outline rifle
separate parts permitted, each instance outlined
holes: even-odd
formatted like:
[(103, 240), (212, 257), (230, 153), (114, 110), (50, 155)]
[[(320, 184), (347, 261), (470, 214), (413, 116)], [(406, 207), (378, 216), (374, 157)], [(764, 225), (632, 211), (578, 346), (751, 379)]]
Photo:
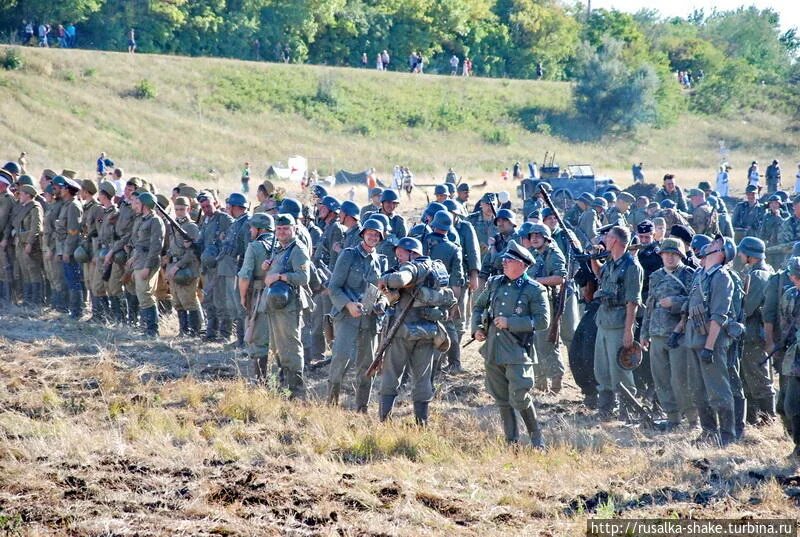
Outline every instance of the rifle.
[[(255, 327), (255, 320), (257, 313), (258, 305), (262, 299), (262, 295), (267, 287), (263, 287), (259, 290), (258, 294), (253, 296), (245, 326), (245, 335), (244, 339), (246, 343), (252, 343), (253, 334)], [(270, 250), (271, 259), (274, 259), (275, 255), (276, 235), (274, 231), (273, 234)]]
[(619, 393), (621, 397), (622, 404), (629, 408), (627, 409), (644, 420), (647, 425), (653, 428), (659, 428), (658, 422), (650, 409), (639, 402), (622, 382), (618, 382)]
[(416, 287), (413, 292), (407, 305), (400, 311), (391, 327), (387, 329), (386, 333), (382, 337), (374, 359), (365, 374), (366, 377), (371, 378), (375, 376), (381, 369), (385, 353), (388, 347), (396, 335), (399, 329), (403, 324), (415, 301), (419, 292), (420, 288)]
[[(574, 267), (574, 263), (577, 261), (576, 256), (582, 253), (582, 249), (573, 235), (567, 232), (567, 227), (552, 202), (551, 198), (544, 188), (540, 184), (539, 189), (542, 195), (542, 199), (546, 206), (552, 210), (559, 225), (567, 234), (571, 251), (569, 254), (568, 271), (568, 278), (572, 278)], [(565, 311), (569, 282), (564, 282), (560, 288), (556, 303), (556, 310), (551, 320), (548, 335), (548, 341), (555, 344), (558, 340), (560, 335), (560, 322), (564, 312)]]
[(156, 202), (155, 207), (157, 210), (167, 221), (173, 228), (185, 241), (194, 242), (190, 235), (186, 231), (182, 229), (180, 225)]

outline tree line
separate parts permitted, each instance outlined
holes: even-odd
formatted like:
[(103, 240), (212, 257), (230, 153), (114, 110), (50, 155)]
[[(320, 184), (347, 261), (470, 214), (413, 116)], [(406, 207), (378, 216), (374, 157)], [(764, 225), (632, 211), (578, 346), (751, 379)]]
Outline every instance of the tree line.
[[(408, 56), (416, 50), (424, 59), (427, 72), (449, 73), (451, 56), (472, 58), (474, 75), (489, 77), (534, 78), (588, 82), (576, 92), (577, 105), (595, 103), (597, 98), (627, 103), (630, 114), (621, 109), (593, 120), (626, 127), (631, 123), (669, 123), (686, 106), (700, 112), (718, 114), (750, 108), (784, 106), (796, 110), (796, 100), (790, 98), (800, 74), (795, 61), (800, 42), (795, 28), (783, 32), (776, 10), (745, 7), (733, 11), (695, 12), (684, 18), (663, 18), (654, 10), (643, 10), (635, 14), (597, 8), (590, 13), (580, 4), (570, 6), (552, 0), (65, 0), (9, 0), (0, 7), (0, 29), (9, 37), (17, 34), (26, 21), (76, 24), (78, 47), (125, 51), (130, 28), (136, 28), (137, 51), (358, 67), (365, 52), (373, 66), (377, 54), (386, 49), (392, 55), (391, 70), (406, 70)], [(703, 82), (684, 96), (674, 74), (679, 71), (703, 72)]]

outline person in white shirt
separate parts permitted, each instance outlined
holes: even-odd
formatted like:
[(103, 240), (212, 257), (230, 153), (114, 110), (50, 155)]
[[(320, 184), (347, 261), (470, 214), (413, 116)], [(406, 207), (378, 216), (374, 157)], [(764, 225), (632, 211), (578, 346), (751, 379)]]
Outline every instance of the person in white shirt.
[(729, 176), (728, 171), (729, 167), (726, 165), (722, 165), (717, 175), (716, 180), (716, 186), (715, 190), (719, 193), (720, 196), (725, 197), (729, 196)]
[(752, 185), (758, 187), (759, 185), (759, 171), (757, 161), (753, 161), (748, 171), (748, 185)]
[(456, 55), (453, 55), (450, 60), (451, 71), (451, 75), (456, 75), (458, 71), (459, 59)]

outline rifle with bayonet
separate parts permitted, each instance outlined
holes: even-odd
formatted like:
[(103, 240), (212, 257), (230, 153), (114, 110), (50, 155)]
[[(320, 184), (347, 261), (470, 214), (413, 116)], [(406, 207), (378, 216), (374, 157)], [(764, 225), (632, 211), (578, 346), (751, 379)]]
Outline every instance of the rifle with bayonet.
[[(549, 195), (545, 189), (540, 184), (539, 189), (542, 195), (543, 202), (553, 213), (559, 225), (567, 234), (570, 250), (568, 260), (568, 278), (572, 278), (578, 255), (582, 254), (582, 249), (573, 234), (569, 233), (566, 225), (553, 204)], [(560, 322), (565, 310), (568, 292), (569, 281), (565, 281), (560, 287), (556, 302), (556, 308), (550, 324), (548, 335), (548, 341), (554, 343), (558, 341), (560, 329)]]
[(380, 343), (376, 352), (375, 358), (364, 375), (369, 378), (374, 377), (381, 369), (386, 351), (402, 325), (413, 306), (419, 293), (420, 287), (417, 286), (412, 293), (410, 299), (404, 308), (398, 314), (395, 318), (393, 323), (382, 336)]

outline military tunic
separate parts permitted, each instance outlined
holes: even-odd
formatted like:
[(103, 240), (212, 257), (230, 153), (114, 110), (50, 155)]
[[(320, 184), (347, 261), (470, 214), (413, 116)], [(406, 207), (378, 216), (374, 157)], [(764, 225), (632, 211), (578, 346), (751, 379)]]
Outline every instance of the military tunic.
[[(427, 234), (423, 241), (423, 252), (433, 260), (438, 260), (442, 262), (449, 275), (448, 286), (455, 292), (458, 287), (456, 300), (460, 301), (461, 296), (464, 292), (465, 280), (463, 269), (463, 261), (461, 248), (439, 233), (434, 232)], [(447, 355), (449, 366), (460, 366), (460, 342), (457, 325), (464, 316), (463, 311), (451, 311), (451, 315), (444, 322), (444, 327), (452, 343), (448, 350)], [(439, 356), (434, 365), (434, 376), (439, 370), (443, 356)]]
[[(223, 337), (227, 337), (227, 326), (222, 324), (234, 321), (239, 322), (240, 334), (243, 326), (245, 313), (240, 301), (236, 281), (236, 277), (250, 239), (249, 215), (245, 212), (233, 221), (227, 229), (223, 231), (220, 252), (217, 258), (216, 277), (214, 285), (215, 291), (215, 297), (219, 297), (220, 301), (217, 305), (217, 314), (221, 324), (220, 331)], [(310, 238), (307, 246), (310, 250)]]
[(142, 216), (131, 239), (133, 248), (131, 264), (133, 269), (133, 274), (138, 302), (141, 309), (149, 308), (155, 305), (155, 292), (159, 274), (161, 254), (165, 238), (165, 228), (161, 219), (151, 213), (147, 216)]
[(207, 318), (206, 339), (213, 339), (217, 338), (218, 330), (223, 329), (230, 335), (232, 319), (227, 314), (224, 278), (218, 289), (217, 259), (222, 249), (222, 238), (234, 220), (229, 215), (220, 211), (215, 211), (211, 216), (205, 216), (200, 227), (200, 240), (202, 248), (201, 259), (201, 273), (203, 288), (203, 305)]
[[(79, 243), (81, 230), (82, 208), (80, 201), (74, 199), (69, 202), (65, 201), (61, 207), (56, 226), (58, 251), (62, 257), (62, 264), (68, 289), (73, 293), (82, 292), (83, 284), (82, 266), (74, 260), (74, 253)], [(74, 301), (78, 299), (70, 298)], [(81, 303), (83, 299), (81, 295)]]
[(11, 236), (12, 228), (12, 223), (11, 219), (15, 204), (13, 196), (7, 191), (0, 195), (0, 241), (6, 241), (6, 246), (0, 249), (0, 281), (10, 285), (13, 280), (13, 240)]
[[(557, 379), (563, 376), (564, 368), (560, 353), (559, 342), (552, 342), (548, 340), (550, 330), (538, 330), (535, 335), (534, 345), (536, 350), (537, 360), (534, 365), (534, 369), (537, 386), (546, 385), (548, 379)], [(567, 279), (566, 260), (556, 244), (552, 242), (546, 242), (541, 251), (537, 250), (531, 251), (536, 261), (527, 271), (528, 275), (533, 279), (557, 276)], [(551, 311), (555, 313), (560, 286), (545, 286)]]
[[(167, 270), (171, 271), (175, 267), (179, 270), (188, 270), (192, 278), (186, 283), (170, 282), (171, 293), (176, 310), (195, 311), (200, 309), (197, 293), (200, 271), (200, 262), (194, 245), (184, 246), (185, 238), (171, 225), (168, 229), (168, 238), (169, 246), (167, 252), (168, 261)], [(182, 230), (187, 233), (194, 244), (200, 240), (200, 231), (198, 226), (187, 217), (176, 219)]]
[(745, 395), (750, 404), (766, 412), (768, 407), (771, 413), (775, 393), (769, 373), (769, 365), (765, 360), (766, 355), (763, 325), (763, 308), (768, 282), (773, 273), (773, 269), (762, 260), (746, 268), (744, 278), (746, 291), (743, 302), (745, 323), (746, 328), (741, 363), (741, 374)]
[[(733, 393), (731, 387), (728, 369), (728, 349), (730, 342), (724, 327), (733, 314), (732, 303), (734, 284), (731, 276), (726, 268), (718, 265), (708, 269), (701, 269), (696, 272), (684, 310), (689, 315), (685, 333), (685, 343), (689, 350), (689, 373), (693, 401), (698, 410), (701, 426), (706, 433), (723, 435), (728, 440), (735, 438)], [(699, 353), (704, 348), (708, 331), (712, 320), (717, 322), (722, 327), (713, 349), (713, 358), (711, 363), (702, 360)]]
[(91, 292), (93, 296), (104, 296), (104, 287), (97, 282), (97, 254), (99, 249), (98, 242), (98, 232), (97, 221), (103, 211), (103, 208), (96, 199), (92, 198), (85, 202), (83, 206), (82, 227), (82, 241), (90, 258), (88, 262), (83, 264), (84, 275), (86, 286)]
[[(24, 284), (41, 284), (43, 280), (43, 263), (41, 245), (43, 222), (43, 208), (37, 201), (33, 200), (19, 207), (19, 222), (15, 229), (16, 251)], [(30, 254), (25, 251), (26, 246), (30, 247)]]
[(364, 375), (374, 359), (378, 330), (378, 317), (374, 309), (370, 311), (363, 311), (359, 317), (353, 317), (345, 306), (351, 302), (362, 303), (368, 284), (376, 285), (379, 278), (386, 269), (385, 259), (375, 251), (368, 253), (360, 243), (357, 247), (346, 249), (339, 255), (328, 285), (332, 306), (331, 314), (333, 318), (335, 338), (333, 344), (331, 365), (328, 383), (330, 401), (337, 402), (340, 390), (347, 370), (354, 365), (356, 370), (356, 391), (355, 406), (358, 411), (366, 412), (369, 402), (373, 379)]
[(273, 236), (271, 232), (261, 234), (248, 244), (242, 264), (238, 274), (239, 280), (246, 280), (250, 282), (248, 292), (250, 297), (249, 304), (248, 321), (251, 325), (251, 341), (245, 341), (248, 345), (248, 352), (254, 361), (254, 376), (263, 381), (270, 375), (267, 366), (267, 359), (269, 351), (269, 333), (268, 316), (266, 310), (266, 297), (262, 295), (266, 272), (262, 267), (263, 262), (270, 258)]
[(456, 217), (454, 224), (454, 228), (459, 237), (462, 253), (463, 270), (465, 279), (465, 284), (460, 297), (458, 297), (458, 308), (461, 313), (460, 318), (456, 320), (456, 330), (458, 334), (458, 340), (466, 332), (471, 313), (469, 306), (471, 292), (467, 285), (470, 277), (473, 272), (479, 273), (481, 264), (480, 245), (474, 228), (469, 221)]
[[(118, 213), (117, 207), (112, 204), (107, 208), (105, 208), (99, 216), (96, 226), (98, 231), (98, 253), (99, 257), (104, 258), (108, 253), (112, 251), (117, 238), (115, 229)], [(106, 267), (104, 262), (98, 262), (96, 267), (99, 277), (95, 279), (102, 288), (103, 294), (110, 297), (118, 297), (123, 292), (120, 280), (112, 277), (114, 268), (119, 266), (112, 259), (112, 272), (107, 282), (103, 280), (103, 274), (105, 273)], [(113, 303), (111, 307), (117, 307)]]
[[(389, 228), (385, 237), (378, 247), (378, 253), (384, 256), (387, 261), (387, 265), (391, 267), (398, 263), (394, 251), (397, 241), (407, 235), (407, 226), (405, 218), (398, 214), (387, 215), (381, 208), (380, 212), (386, 215), (389, 219)], [(356, 247), (359, 241), (357, 239), (354, 243), (350, 241), (345, 241), (345, 247)]]
[(305, 383), (303, 375), (304, 360), (301, 340), (302, 320), (302, 311), (310, 306), (310, 293), (308, 289), (310, 274), (310, 256), (306, 248), (294, 240), (285, 245), (276, 245), (277, 251), (266, 274), (283, 274), (291, 288), (290, 300), (284, 308), (278, 309), (266, 306), (270, 330), (270, 340), (277, 356), (277, 366), (283, 371), (283, 380), (293, 397), (302, 399), (305, 395)]
[[(134, 223), (137, 217), (129, 200), (123, 199), (119, 202), (118, 213), (115, 226), (115, 234), (117, 239), (112, 248), (112, 252), (129, 251)], [(135, 284), (132, 280), (126, 283), (123, 282), (125, 270), (123, 265), (116, 265), (112, 270), (111, 278), (114, 287), (124, 288), (125, 292), (128, 296), (129, 301), (136, 300), (135, 288)], [(131, 308), (136, 309), (131, 304)]]
[(594, 372), (600, 396), (599, 407), (602, 411), (612, 411), (614, 406), (614, 393), (619, 390), (618, 385), (621, 381), (632, 393), (636, 392), (632, 371), (623, 370), (617, 363), (617, 354), (622, 345), (628, 304), (642, 305), (641, 292), (643, 281), (643, 270), (636, 259), (627, 251), (622, 257), (615, 261), (610, 258), (602, 267), (599, 278), (599, 289), (595, 295), (601, 302), (596, 318), (598, 329), (595, 344), (595, 353)]
[[(576, 331), (581, 319), (581, 309), (579, 305), (577, 290), (579, 289), (573, 278), (577, 271), (578, 263), (573, 263), (573, 273), (567, 275), (567, 291), (565, 307), (561, 318), (560, 335), (565, 347), (569, 348), (572, 343)], [(579, 245), (581, 244), (570, 229), (557, 228), (552, 232), (552, 236), (560, 251), (564, 255), (568, 271), (570, 267), (570, 256), (573, 255), (570, 237)]]
[[(650, 368), (658, 400), (671, 423), (678, 424), (684, 415), (689, 422), (697, 422), (697, 409), (693, 406), (688, 375), (688, 352), (686, 347), (682, 345), (675, 349), (668, 348), (667, 342), (680, 320), (682, 311), (694, 276), (694, 270), (681, 264), (672, 272), (663, 267), (649, 275), (649, 293), (645, 302), (646, 306), (641, 329), (641, 339), (650, 341)], [(667, 307), (661, 305), (662, 299), (669, 299), (671, 304)]]
[(735, 205), (732, 220), (733, 226), (736, 232), (735, 239), (738, 241), (745, 236), (754, 236), (757, 234), (763, 214), (763, 207), (756, 202), (751, 204), (747, 201), (742, 201)]
[[(44, 260), (44, 268), (47, 279), (50, 284), (52, 294), (51, 298), (55, 306), (56, 298), (62, 295), (66, 287), (63, 271), (60, 261), (57, 257), (56, 234), (56, 223), (63, 201), (56, 199), (46, 207), (44, 215), (43, 234), (42, 245)], [(2, 280), (2, 273), (0, 273), (0, 280)]]
[[(550, 308), (545, 287), (525, 274), (513, 281), (505, 276), (496, 276), (489, 280), (485, 289), (475, 300), (472, 328), (473, 333), (480, 329), (486, 333), (486, 342), (479, 350), (484, 359), (486, 387), (500, 409), (511, 407), (520, 412), (532, 406), (531, 390), (534, 382), (533, 365), (536, 359), (536, 350), (531, 346), (536, 331), (546, 331), (550, 321)], [(507, 318), (508, 329), (498, 329), (493, 320), (499, 317)]]
[(599, 227), (599, 218), (596, 211), (591, 208), (589, 208), (581, 214), (577, 229), (584, 246), (597, 236), (597, 231)]
[(498, 233), (489, 240), (489, 247), (483, 257), (479, 274), (480, 279), (485, 281), (492, 277), (502, 273), (502, 256), (505, 251), (508, 241), (512, 239), (512, 234)]
[[(767, 248), (780, 244), (779, 237), (780, 230), (785, 218), (780, 211), (774, 214), (771, 211), (764, 214), (762, 218), (756, 235), (764, 241)], [(771, 253), (767, 251), (767, 263), (774, 267), (781, 267), (785, 258), (785, 254), (779, 253)]]
[(680, 187), (676, 186), (674, 190), (670, 194), (663, 186), (656, 194), (655, 201), (661, 204), (663, 201), (668, 199), (674, 202), (677, 210), (684, 213), (688, 212), (687, 202)]
[(477, 211), (468, 215), (468, 220), (472, 225), (476, 233), (480, 247), (480, 252), (482, 256), (488, 252), (489, 248), (489, 239), (497, 234), (497, 229), (493, 222), (493, 218), (484, 218), (483, 214), (479, 211)]
[(719, 233), (718, 215), (715, 209), (706, 201), (692, 209), (692, 215), (691, 224), (696, 234), (704, 234), (713, 237)]
[(795, 444), (795, 453), (800, 447), (800, 350), (798, 350), (798, 330), (800, 330), (800, 290), (793, 285), (784, 289), (779, 306), (784, 342), (788, 347), (785, 352), (780, 367), (781, 388), (778, 400), (778, 411), (782, 416)]

